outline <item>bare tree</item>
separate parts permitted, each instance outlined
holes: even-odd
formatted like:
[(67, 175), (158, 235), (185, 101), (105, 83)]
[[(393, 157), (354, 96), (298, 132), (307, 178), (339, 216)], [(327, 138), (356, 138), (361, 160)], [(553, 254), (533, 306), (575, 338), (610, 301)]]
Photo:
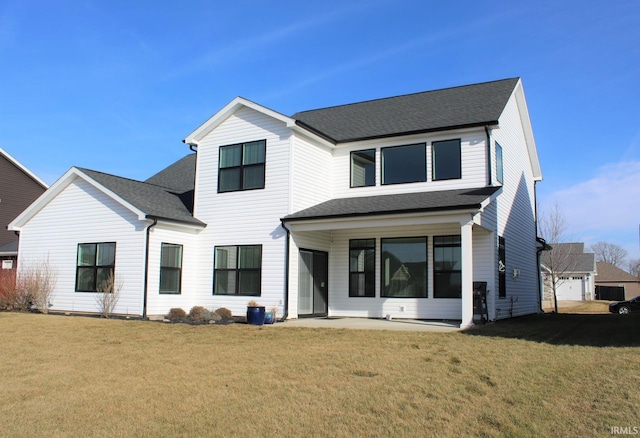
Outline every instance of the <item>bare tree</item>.
[(595, 253), (597, 262), (607, 262), (619, 268), (622, 266), (627, 256), (627, 251), (617, 244), (606, 242), (597, 242), (589, 247), (589, 251)]
[(552, 248), (552, 249), (543, 253), (541, 259), (541, 263), (544, 271), (543, 278), (545, 289), (551, 290), (555, 312), (558, 313), (558, 307), (557, 292), (561, 284), (565, 282), (567, 278), (566, 274), (574, 270), (578, 261), (576, 254), (579, 254), (582, 248), (578, 244), (560, 243), (567, 238), (567, 231), (568, 225), (560, 207), (556, 201), (551, 208), (538, 216), (539, 233)]
[(43, 313), (48, 313), (48, 309), (57, 280), (57, 271), (52, 266), (48, 259), (35, 262), (27, 262), (20, 268), (16, 284), (16, 288), (22, 296), (27, 298), (37, 310)]
[(118, 302), (123, 285), (122, 281), (116, 281), (115, 277), (112, 271), (107, 279), (99, 284), (97, 293), (95, 297), (97, 303), (101, 314), (105, 318), (109, 318)]
[(637, 277), (640, 279), (640, 259), (633, 259), (628, 262), (627, 266), (628, 268), (628, 272)]

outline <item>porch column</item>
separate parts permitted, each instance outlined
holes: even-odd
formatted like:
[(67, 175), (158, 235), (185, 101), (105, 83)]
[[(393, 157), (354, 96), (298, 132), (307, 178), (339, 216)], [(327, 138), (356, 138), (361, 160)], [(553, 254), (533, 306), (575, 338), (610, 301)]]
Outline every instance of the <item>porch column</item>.
[(461, 225), (461, 238), (462, 266), (461, 279), (462, 283), (461, 300), (461, 315), (462, 313), (460, 328), (464, 329), (473, 326), (473, 252), (472, 233), (473, 221)]

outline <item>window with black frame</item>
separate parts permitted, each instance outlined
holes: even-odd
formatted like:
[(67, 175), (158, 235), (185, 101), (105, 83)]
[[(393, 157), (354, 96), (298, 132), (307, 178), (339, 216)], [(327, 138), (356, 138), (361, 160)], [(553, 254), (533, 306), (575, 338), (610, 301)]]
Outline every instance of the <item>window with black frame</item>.
[(381, 148), (382, 165), (382, 185), (405, 183), (422, 182), (427, 181), (426, 168), (426, 143)]
[(114, 275), (116, 242), (107, 242), (105, 243), (86, 243), (78, 244), (77, 255), (76, 283), (75, 292), (97, 292), (107, 286), (110, 276)]
[(432, 142), (432, 179), (435, 181), (440, 180), (457, 179), (461, 179), (461, 143), (460, 139), (453, 139), (455, 140), (437, 141)]
[(404, 238), (381, 238), (381, 297), (416, 298), (427, 298), (427, 237), (408, 237)]
[(159, 292), (162, 294), (180, 294), (181, 292), (182, 265), (183, 247), (182, 245), (176, 244), (162, 243), (161, 249), (160, 286)]
[(349, 283), (349, 297), (375, 297), (375, 239), (354, 239), (349, 241), (350, 266), (349, 267), (350, 272)]
[(351, 180), (350, 187), (354, 187), (375, 186), (375, 173), (376, 153), (375, 149), (368, 149), (366, 150), (352, 151), (350, 155), (351, 161)]
[(251, 142), (222, 146), (219, 149), (219, 161), (218, 192), (227, 192), (265, 188), (265, 168), (266, 140), (260, 140)]
[(242, 246), (219, 246), (214, 248), (214, 295), (230, 295), (261, 296), (261, 263), (262, 245), (244, 245)]
[(434, 285), (434, 298), (460, 298), (462, 287), (461, 275), (462, 271), (461, 248), (461, 235), (451, 235), (449, 236), (433, 236), (433, 243)]

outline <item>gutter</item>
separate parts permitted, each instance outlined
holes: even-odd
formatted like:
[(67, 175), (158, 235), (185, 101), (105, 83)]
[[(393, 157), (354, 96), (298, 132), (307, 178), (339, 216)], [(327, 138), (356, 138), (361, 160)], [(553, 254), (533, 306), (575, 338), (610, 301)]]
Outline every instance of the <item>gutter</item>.
[(284, 303), (283, 316), (280, 322), (284, 322), (288, 318), (289, 302), (289, 282), (290, 248), (290, 239), (291, 233), (285, 224), (284, 219), (281, 219), (281, 225), (286, 232), (287, 236), (285, 246), (285, 262)]
[(159, 219), (154, 218), (152, 223), (146, 228), (145, 256), (144, 280), (143, 293), (143, 308), (142, 317), (143, 319), (147, 317), (147, 301), (148, 293), (149, 259), (149, 241), (150, 231), (153, 227), (157, 225)]

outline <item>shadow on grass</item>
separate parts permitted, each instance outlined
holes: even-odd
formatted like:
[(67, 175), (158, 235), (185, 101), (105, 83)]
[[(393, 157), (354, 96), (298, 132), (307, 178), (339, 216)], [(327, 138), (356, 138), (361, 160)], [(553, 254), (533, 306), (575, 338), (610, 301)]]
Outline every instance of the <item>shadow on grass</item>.
[(475, 326), (463, 332), (468, 335), (520, 339), (556, 345), (572, 345), (602, 347), (635, 347), (640, 346), (640, 314), (623, 315), (611, 314), (546, 314), (532, 315), (505, 320), (482, 326)]

